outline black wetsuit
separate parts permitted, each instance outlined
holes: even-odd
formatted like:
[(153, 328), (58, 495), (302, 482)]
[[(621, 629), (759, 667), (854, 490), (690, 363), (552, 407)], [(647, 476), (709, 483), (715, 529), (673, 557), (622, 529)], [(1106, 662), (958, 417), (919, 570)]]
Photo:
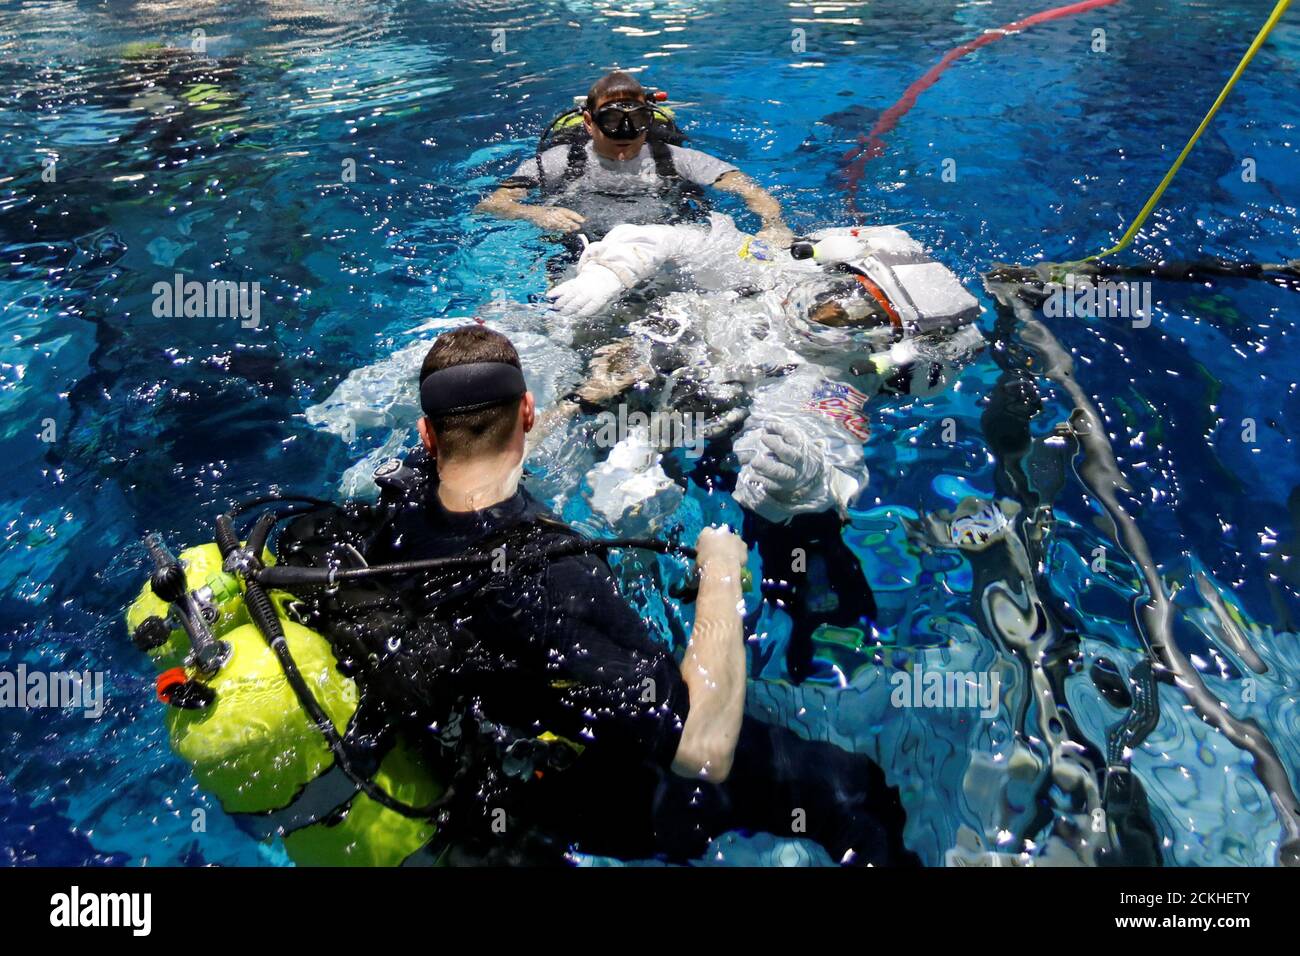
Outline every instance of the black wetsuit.
[[(478, 827), (451, 825), (462, 860), (549, 862), (570, 845), (585, 853), (637, 859), (660, 855), (680, 861), (700, 856), (709, 839), (729, 830), (762, 831), (817, 840), (837, 862), (851, 852), (854, 863), (915, 864), (901, 842), (903, 815), (896, 791), (886, 786), (881, 770), (866, 757), (802, 739), (787, 729), (745, 718), (730, 777), (716, 786), (681, 777), (669, 770), (689, 708), (689, 696), (675, 660), (620, 594), (609, 567), (599, 558), (587, 555), (561, 558), (501, 578), (505, 585), (486, 587), (455, 613), (474, 638), (473, 657), (483, 664), (474, 674), (456, 673), (456, 679), (473, 688), (480, 717), (534, 736), (546, 732), (581, 743), (584, 751), (562, 770), (548, 768), (511, 782), (510, 793), (485, 799), (509, 806), (506, 834), (491, 831), (492, 807), (461, 807), (462, 817), (478, 820)], [(384, 561), (443, 557), (486, 546), (541, 518), (554, 518), (524, 490), (499, 505), (473, 513), (448, 513), (436, 496), (436, 473), (425, 455), (408, 456), (405, 501), (369, 558)], [(520, 846), (520, 831), (528, 831), (531, 856), (521, 857), (504, 848)], [(470, 801), (491, 788), (462, 787)], [(408, 580), (407, 588), (429, 585)]]
[[(834, 511), (798, 515), (784, 523), (772, 522), (745, 511), (744, 531), (747, 539), (757, 541), (763, 564), (763, 592), (765, 597), (779, 601), (786, 606), (793, 622), (787, 654), (787, 671), (792, 683), (800, 684), (813, 673), (815, 648), (813, 634), (823, 623), (848, 628), (869, 629), (877, 614), (875, 598), (856, 556), (842, 539), (843, 520)], [(808, 603), (814, 596), (826, 597), (828, 591), (834, 595), (835, 605), (832, 610), (813, 610)], [(796, 570), (792, 557), (798, 551), (804, 554), (802, 569)]]

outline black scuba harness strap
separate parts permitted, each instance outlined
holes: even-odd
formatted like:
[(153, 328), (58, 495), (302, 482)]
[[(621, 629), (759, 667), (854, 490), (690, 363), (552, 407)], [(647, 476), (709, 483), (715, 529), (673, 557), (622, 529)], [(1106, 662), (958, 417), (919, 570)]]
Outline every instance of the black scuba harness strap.
[[(490, 550), (443, 558), (424, 559), (355, 568), (338, 568), (294, 567), (279, 565), (263, 567), (255, 572), (256, 580), (263, 586), (289, 589), (295, 586), (314, 585), (334, 586), (342, 582), (416, 573), (481, 568), (491, 565), (497, 556)], [(602, 555), (611, 550), (639, 549), (665, 553), (678, 553), (693, 560), (696, 554), (693, 548), (648, 538), (592, 539), (577, 537), (573, 541), (559, 542), (539, 551), (536, 557), (549, 560), (587, 554)]]
[[(676, 168), (675, 162), (668, 144), (657, 137), (648, 137), (647, 142), (650, 147), (657, 174), (661, 180), (669, 181), (681, 178)], [(580, 179), (585, 173), (589, 159), (587, 147), (589, 140), (583, 141), (576, 140), (569, 143), (565, 171), (561, 181), (566, 185)]]
[(586, 143), (581, 141), (574, 141), (569, 144), (566, 160), (565, 171), (562, 178), (562, 185), (566, 186), (578, 180), (584, 175), (587, 164), (587, 158)]
[[(652, 134), (647, 140), (655, 166), (660, 192), (676, 191), (677, 206), (687, 206), (693, 203), (692, 212), (707, 211), (707, 200), (701, 187), (681, 176), (677, 168), (669, 143)], [(561, 181), (563, 188), (584, 177), (589, 160), (586, 141), (574, 141), (569, 144), (565, 171)], [(539, 156), (539, 178), (541, 169), (541, 161)]]

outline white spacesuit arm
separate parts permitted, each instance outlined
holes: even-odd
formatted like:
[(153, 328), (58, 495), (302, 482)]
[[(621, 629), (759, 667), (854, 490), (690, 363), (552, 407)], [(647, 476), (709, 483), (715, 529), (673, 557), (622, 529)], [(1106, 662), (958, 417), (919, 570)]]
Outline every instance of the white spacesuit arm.
[(658, 273), (667, 262), (687, 260), (700, 254), (709, 241), (709, 230), (689, 225), (644, 225), (622, 224), (612, 229), (601, 241), (590, 244), (583, 253), (577, 266), (579, 274), (598, 266), (608, 269), (615, 274), (627, 289)]
[(553, 287), (547, 294), (561, 314), (583, 317), (594, 315), (618, 298), (623, 292), (656, 275), (670, 262), (685, 266), (711, 262), (720, 255), (733, 257), (746, 238), (727, 217), (714, 214), (708, 228), (693, 225), (619, 224), (600, 241), (588, 245), (577, 263), (577, 276)]

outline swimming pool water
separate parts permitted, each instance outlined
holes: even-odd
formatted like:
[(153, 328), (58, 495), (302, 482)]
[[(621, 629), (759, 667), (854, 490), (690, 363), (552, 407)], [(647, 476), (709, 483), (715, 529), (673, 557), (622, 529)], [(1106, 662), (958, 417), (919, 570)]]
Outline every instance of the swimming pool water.
[[(0, 524), (0, 667), (103, 671), (107, 701), (98, 720), (67, 711), (0, 708), (0, 859), (21, 863), (282, 863), (284, 855), (239, 833), (169, 749), (149, 664), (129, 643), (120, 617), (144, 578), (143, 534), (161, 529), (176, 548), (208, 536), (216, 506), (274, 486), (333, 495), (344, 470), (389, 439), (387, 427), (363, 428), (351, 442), (313, 426), (304, 414), (349, 374), (494, 301), (524, 301), (546, 289), (545, 259), (556, 251), (530, 226), (473, 216), (476, 199), (532, 152), (539, 129), (604, 69), (620, 64), (669, 92), (694, 146), (731, 160), (779, 197), (796, 232), (855, 221), (846, 205), (844, 156), (911, 82), (959, 43), (1049, 5), (1022, 2), (776, 3), (233, 3), (0, 5), (0, 286), (5, 344), (0, 360)], [(1052, 324), (1103, 416), (1139, 522), (1175, 602), (1174, 635), (1215, 695), (1269, 736), (1294, 787), (1300, 786), (1298, 575), (1300, 475), (1295, 293), (1260, 282), (1156, 283), (1150, 329), (1076, 320)], [(903, 224), (993, 310), (979, 278), (993, 261), (1071, 260), (1111, 245), (1182, 146), (1272, 4), (1127, 0), (1004, 38), (956, 62), (890, 134), (856, 187), (860, 221)], [(847, 533), (882, 603), (881, 642), (914, 665), (1017, 672), (972, 621), (970, 563), (957, 552), (921, 553), (907, 543), (902, 521), (998, 489), (981, 419), (1000, 370), (986, 352), (935, 400), (882, 402), (872, 413), (871, 490)], [(1018, 797), (1005, 765), (1015, 714), (985, 722), (890, 707), (882, 668), (866, 665), (836, 686), (791, 687), (756, 672), (752, 706), (807, 733), (875, 756), (904, 792), (910, 846), (929, 864), (955, 862), (953, 847), (1006, 851)], [(1300, 235), (1300, 27), (1292, 14), (1257, 58), (1128, 254), (1137, 258), (1289, 260)], [(1247, 755), (1195, 715), (1173, 686), (1161, 686), (1162, 721), (1134, 758), (1169, 863), (1273, 865), (1285, 834)], [(1065, 700), (1083, 736), (1099, 744), (1120, 714), (1096, 690), (1085, 667), (1101, 655), (1129, 667), (1138, 660), (1133, 573), (1094, 574), (1091, 555), (1110, 542), (1096, 504), (1071, 471), (1055, 501), (1056, 530), (1038, 575), (1040, 596), (1074, 615), (1085, 666), (1066, 681)], [(175, 274), (261, 283), (261, 324), (154, 316), (152, 285)], [(827, 863), (807, 843), (727, 839), (722, 862)], [(1073, 406), (1043, 381), (1044, 408), (1032, 427), (1045, 435)], [(1268, 668), (1250, 672), (1223, 633), (1232, 626), (1249, 638)], [(734, 512), (724, 499), (692, 493), (691, 522)], [(767, 613), (758, 626), (776, 643), (786, 623)]]

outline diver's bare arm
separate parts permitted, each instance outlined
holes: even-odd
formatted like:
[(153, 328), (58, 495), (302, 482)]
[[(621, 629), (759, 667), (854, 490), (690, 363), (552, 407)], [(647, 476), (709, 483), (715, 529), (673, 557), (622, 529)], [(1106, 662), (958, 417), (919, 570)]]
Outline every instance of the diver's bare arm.
[(671, 769), (678, 775), (720, 783), (730, 774), (744, 713), (746, 671), (742, 617), (741, 571), (745, 554), (744, 542), (726, 530), (705, 529), (698, 541), (700, 580), (694, 628), (680, 668), (689, 696), (689, 710)]
[(529, 219), (534, 209), (522, 201), (528, 195), (528, 189), (521, 187), (503, 187), (497, 189), (478, 203), (474, 211), (505, 219)]
[(563, 207), (555, 206), (535, 205), (523, 202), (529, 191), (523, 187), (501, 187), (478, 203), (474, 211), (504, 219), (513, 219), (530, 221), (544, 229), (561, 232), (574, 232), (585, 220), (579, 213)]
[(783, 239), (787, 236), (793, 237), (785, 222), (780, 203), (768, 192), (747, 176), (737, 171), (731, 171), (720, 177), (714, 184), (715, 188), (739, 195), (746, 205), (762, 222), (762, 232)]
[(570, 399), (560, 399), (553, 405), (537, 416), (533, 429), (526, 435), (526, 446), (525, 457), (533, 451), (551, 431), (560, 426), (575, 415), (579, 411), (580, 407), (578, 403)]
[[(606, 403), (637, 383), (653, 379), (657, 373), (653, 368), (641, 360), (636, 341), (630, 338), (617, 340), (600, 347), (594, 352), (587, 379), (572, 393), (583, 401), (598, 405)], [(533, 428), (526, 437), (526, 455), (532, 451), (549, 432), (575, 415), (581, 407), (578, 401), (568, 397), (561, 399), (537, 417)]]

